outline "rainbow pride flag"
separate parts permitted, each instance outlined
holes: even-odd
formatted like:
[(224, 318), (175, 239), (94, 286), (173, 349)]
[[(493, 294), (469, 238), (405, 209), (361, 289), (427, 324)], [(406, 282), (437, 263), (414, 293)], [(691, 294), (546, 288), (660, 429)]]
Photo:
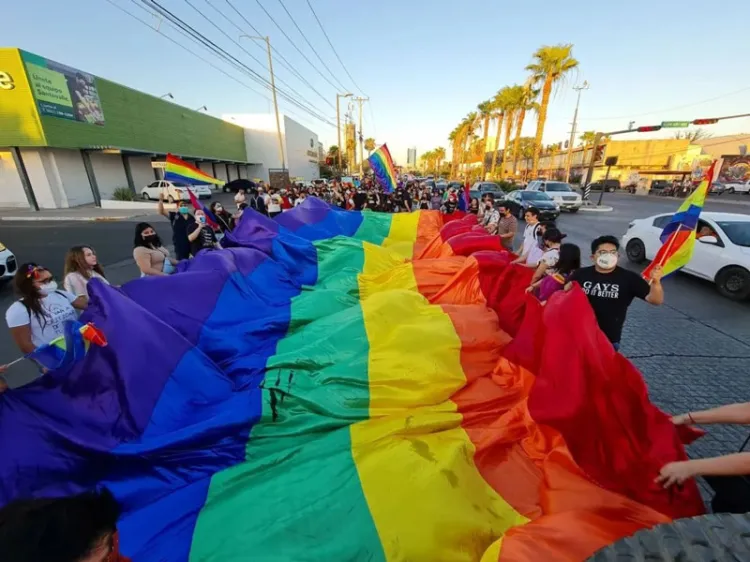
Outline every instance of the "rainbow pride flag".
[(368, 157), (368, 160), (377, 180), (386, 192), (393, 192), (397, 185), (396, 173), (392, 158), (386, 144), (383, 144)]
[(192, 185), (205, 185), (209, 184), (220, 185), (226, 183), (203, 172), (194, 166), (178, 158), (171, 154), (167, 154), (164, 172), (164, 179), (167, 181), (176, 181)]
[(655, 257), (642, 274), (645, 279), (649, 279), (652, 269), (658, 265), (662, 267), (664, 276), (674, 273), (689, 263), (692, 256), (696, 240), (698, 221), (701, 213), (713, 179), (716, 161), (713, 161), (704, 178), (694, 192), (687, 197), (669, 222), (664, 228), (660, 237), (662, 244)]
[(134, 280), (117, 289), (94, 280), (89, 283), (90, 304), (81, 321), (93, 321), (107, 335), (108, 347), (92, 346), (84, 360), (0, 397), (0, 506), (15, 498), (67, 494), (106, 485), (124, 507), (119, 526), (121, 551), (135, 562), (227, 560), (514, 561), (581, 561), (601, 547), (644, 528), (703, 511), (694, 482), (667, 492), (652, 483), (662, 463), (686, 458), (669, 417), (648, 402), (645, 386), (637, 370), (605, 341), (582, 291), (556, 292), (544, 307), (524, 292), (532, 271), (512, 264), (496, 238), (481, 231), (473, 215), (457, 218), (434, 211), (394, 214), (343, 211), (310, 197), (304, 204), (271, 220), (248, 209), (223, 242), (227, 249), (202, 253), (169, 276)]

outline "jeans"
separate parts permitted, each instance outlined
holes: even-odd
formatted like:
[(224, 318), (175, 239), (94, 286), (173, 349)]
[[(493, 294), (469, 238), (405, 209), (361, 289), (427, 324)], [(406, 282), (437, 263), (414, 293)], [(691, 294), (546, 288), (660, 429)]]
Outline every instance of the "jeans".
[(620, 342), (612, 342), (612, 344), (615, 350), (619, 352), (620, 346)]

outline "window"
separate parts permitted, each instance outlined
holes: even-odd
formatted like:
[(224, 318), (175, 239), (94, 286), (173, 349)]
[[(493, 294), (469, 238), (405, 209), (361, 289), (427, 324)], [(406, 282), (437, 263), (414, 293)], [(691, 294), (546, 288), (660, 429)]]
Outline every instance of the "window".
[(546, 194), (546, 193), (534, 191), (522, 191), (521, 194), (522, 199), (526, 200), (537, 201), (550, 201), (551, 199)]
[(653, 226), (657, 228), (663, 229), (670, 221), (672, 217), (672, 215), (662, 215), (664, 216), (656, 217), (653, 221)]
[(148, 188), (152, 188), (159, 187), (160, 182), (158, 181), (154, 181), (147, 186)]
[(572, 191), (571, 187), (567, 183), (563, 182), (547, 182), (546, 187), (546, 191), (564, 192), (568, 192)]
[(716, 224), (721, 228), (732, 243), (739, 246), (746, 247), (750, 247), (750, 222), (742, 221), (721, 221)]

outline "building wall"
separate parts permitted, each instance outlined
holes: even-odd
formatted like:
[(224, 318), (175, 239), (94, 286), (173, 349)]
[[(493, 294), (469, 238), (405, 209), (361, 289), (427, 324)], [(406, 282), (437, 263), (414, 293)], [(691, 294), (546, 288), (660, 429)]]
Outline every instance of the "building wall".
[(0, 149), (0, 206), (4, 207), (19, 208), (29, 208), (29, 206), (17, 168), (16, 168), (12, 153), (8, 150)]
[(114, 190), (119, 187), (127, 187), (127, 179), (121, 156), (117, 154), (90, 153), (90, 158), (100, 195), (102, 199), (112, 199)]
[(41, 125), (23, 64), (18, 49), (0, 48), (0, 71), (3, 77), (3, 86), (0, 90), (0, 146), (44, 146), (45, 141)]
[(318, 137), (314, 132), (293, 120), (285, 116), (284, 121), (286, 159), (290, 177), (302, 177), (306, 181), (311, 181), (319, 178), (318, 145)]
[(154, 173), (151, 164), (151, 158), (146, 156), (130, 156), (131, 173), (138, 198), (140, 196), (140, 192), (142, 188), (154, 181)]
[(235, 164), (228, 164), (227, 167), (228, 181), (232, 181), (236, 179), (238, 179), (238, 166)]
[(38, 205), (40, 209), (68, 208), (67, 198), (61, 191), (62, 183), (52, 156), (46, 148), (27, 148), (20, 151), (31, 184), (33, 188)]
[(244, 179), (248, 179), (248, 169), (247, 165), (239, 165), (238, 168), (239, 178)]
[(213, 176), (213, 170), (212, 163), (210, 162), (199, 162), (198, 167), (201, 171), (209, 175)]
[(60, 185), (56, 188), (61, 192), (62, 198), (66, 199), (67, 203), (64, 207), (73, 207), (93, 203), (94, 199), (80, 150), (56, 149), (45, 149), (50, 155), (50, 172), (59, 178)]
[(215, 165), (216, 173), (215, 178), (221, 180), (225, 182), (229, 181), (227, 173), (227, 165), (222, 162), (217, 162)]

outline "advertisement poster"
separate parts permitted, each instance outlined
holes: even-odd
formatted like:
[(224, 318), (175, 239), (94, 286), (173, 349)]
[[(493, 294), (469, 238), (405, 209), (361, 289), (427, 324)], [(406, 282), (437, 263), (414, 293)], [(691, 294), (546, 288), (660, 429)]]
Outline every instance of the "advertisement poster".
[(722, 164), (717, 181), (725, 183), (738, 183), (750, 181), (750, 156), (728, 155), (724, 155)]
[(94, 76), (75, 69), (26, 52), (22, 52), (24, 62), (32, 91), (37, 103), (39, 114), (104, 126), (104, 117)]

